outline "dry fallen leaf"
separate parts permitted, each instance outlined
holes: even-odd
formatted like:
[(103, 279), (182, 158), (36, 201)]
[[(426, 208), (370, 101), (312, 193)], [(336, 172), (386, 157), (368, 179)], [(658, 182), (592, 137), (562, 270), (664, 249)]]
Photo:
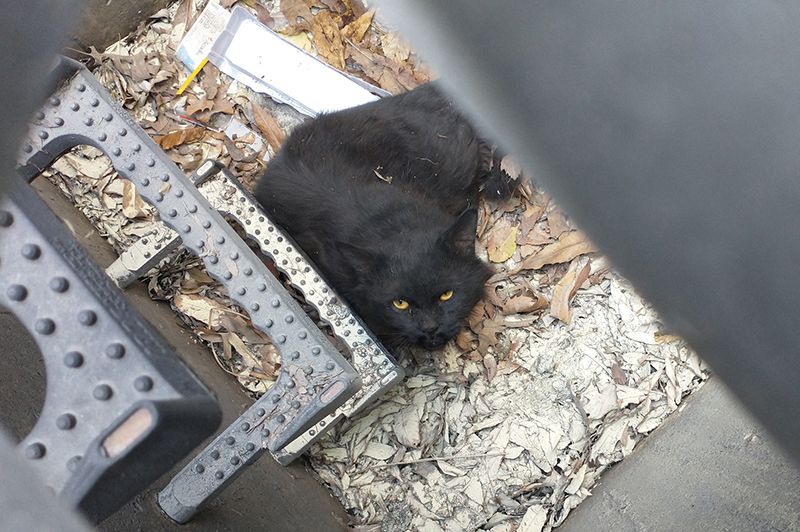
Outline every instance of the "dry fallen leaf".
[(231, 332), (223, 334), (223, 336), (228, 335), (228, 340), (233, 348), (235, 349), (244, 360), (246, 364), (253, 368), (257, 368), (261, 366), (260, 362), (237, 334)]
[(560, 320), (565, 323), (569, 323), (571, 319), (571, 315), (569, 304), (578, 289), (588, 277), (590, 270), (590, 266), (588, 262), (579, 267), (579, 260), (575, 259), (570, 265), (566, 273), (553, 289), (551, 302), (550, 315)]
[(573, 231), (563, 235), (557, 242), (544, 246), (539, 252), (532, 255), (524, 260), (512, 273), (516, 273), (522, 270), (531, 269), (539, 269), (546, 265), (553, 264), (558, 264), (570, 261), (576, 257), (588, 253), (595, 252), (596, 248), (592, 242), (588, 240), (582, 232), (577, 231)]
[(297, 47), (309, 53), (313, 54), (314, 50), (314, 47), (311, 35), (307, 32), (301, 32), (295, 35), (288, 35), (281, 36), (286, 40), (290, 42)]
[(218, 328), (221, 323), (220, 319), (224, 312), (227, 311), (227, 307), (221, 303), (212, 299), (196, 294), (179, 294), (174, 295), (173, 305), (184, 314), (193, 318), (203, 323), (212, 328)]
[(382, 35), (380, 39), (383, 52), (385, 57), (398, 63), (402, 63), (408, 60), (411, 50), (407, 43), (401, 40), (397, 34), (391, 33), (387, 33)]
[(528, 205), (522, 217), (520, 227), (520, 243), (522, 243), (523, 239), (531, 232), (544, 212), (548, 204), (546, 201), (541, 204), (532, 204)]
[(178, 146), (188, 143), (194, 142), (201, 139), (206, 131), (203, 128), (197, 127), (188, 128), (177, 130), (156, 138), (156, 140), (160, 146), (166, 150)]
[(219, 70), (213, 64), (207, 63), (203, 69), (203, 74), (200, 80), (200, 84), (205, 93), (205, 98), (209, 100), (214, 100), (218, 94), (220, 86), (219, 83)]
[(496, 360), (493, 355), (488, 354), (483, 357), (483, 363), (487, 373), (487, 381), (491, 383), (497, 374), (498, 370), (498, 365)]
[(618, 363), (615, 360), (611, 365), (611, 374), (613, 379), (615, 383), (622, 385), (627, 384), (627, 377), (626, 375)]
[(492, 232), (487, 245), (488, 258), (491, 262), (500, 263), (504, 262), (510, 258), (514, 253), (516, 249), (516, 239), (518, 230), (518, 226), (513, 226), (507, 220), (503, 219), (492, 228)]
[(676, 335), (668, 333), (662, 331), (658, 331), (653, 334), (656, 344), (662, 344), (673, 343), (682, 341), (682, 338)]
[(425, 393), (419, 393), (414, 396), (413, 403), (399, 411), (394, 418), (393, 423), (393, 427), (394, 433), (398, 441), (404, 446), (414, 448), (419, 446), (421, 441), (420, 424), (421, 418), (424, 411), (425, 397)]
[(302, 31), (310, 31), (313, 18), (311, 10), (304, 0), (280, 0), (280, 9), (288, 22), (288, 26), (281, 32), (289, 35), (293, 35)]
[(554, 238), (558, 238), (562, 234), (570, 230), (571, 228), (567, 220), (567, 217), (558, 209), (554, 209), (549, 213), (547, 222), (550, 236)]
[(204, 98), (195, 98), (192, 102), (188, 104), (186, 108), (186, 112), (190, 115), (194, 115), (196, 113), (209, 110), (213, 107), (214, 103), (213, 100), (209, 100)]
[(456, 345), (463, 351), (467, 351), (471, 350), (474, 337), (472, 333), (466, 329), (462, 329), (458, 334), (455, 339)]
[(523, 368), (522, 366), (512, 361), (506, 360), (502, 360), (498, 363), (497, 370), (497, 375), (507, 375), (515, 372)]
[(135, 186), (129, 180), (123, 180), (122, 208), (122, 212), (124, 216), (131, 219), (148, 216), (148, 212), (145, 203), (136, 190)]
[(262, 24), (272, 29), (275, 21), (270, 13), (269, 9), (259, 3), (255, 3), (255, 9), (258, 21)]
[(253, 104), (251, 108), (256, 125), (261, 132), (267, 142), (274, 150), (278, 150), (282, 144), (285, 137), (285, 134), (275, 119), (260, 106)]
[(317, 53), (322, 58), (329, 64), (337, 69), (344, 70), (345, 67), (344, 46), (339, 29), (333, 20), (329, 12), (325, 11), (320, 11), (314, 18), (312, 32)]
[(341, 33), (344, 38), (348, 38), (357, 43), (361, 42), (372, 23), (374, 15), (374, 10), (369, 10), (360, 16), (342, 29)]
[(487, 353), (489, 348), (496, 345), (499, 341), (497, 336), (504, 328), (502, 321), (492, 320), (486, 320), (478, 333), (479, 341), (478, 352), (484, 357)]
[(533, 296), (521, 295), (510, 297), (502, 307), (502, 311), (505, 315), (534, 312), (547, 307), (548, 303), (547, 299), (539, 294)]
[(396, 449), (388, 445), (377, 442), (369, 442), (363, 453), (364, 456), (384, 461), (392, 457), (395, 453)]

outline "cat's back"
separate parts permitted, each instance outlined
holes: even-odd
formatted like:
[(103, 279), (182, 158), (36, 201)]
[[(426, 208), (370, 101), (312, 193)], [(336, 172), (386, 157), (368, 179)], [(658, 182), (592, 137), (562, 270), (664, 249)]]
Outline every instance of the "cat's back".
[(426, 84), (406, 93), (347, 110), (320, 116), (301, 125), (293, 131), (263, 179), (270, 181), (273, 168), (303, 165), (314, 178), (314, 184), (336, 190), (350, 188), (380, 180), (399, 188), (401, 192), (422, 194), (454, 214), (462, 209), (467, 195), (473, 196), (477, 191), (477, 175), (479, 163), (479, 139), (473, 129), (433, 84)]
[(257, 184), (256, 197), (275, 221), (284, 227), (307, 249), (342, 241), (396, 239), (400, 229), (415, 232), (447, 225), (457, 215), (477, 201), (478, 140), (475, 133), (434, 86), (424, 85), (410, 92), (354, 108), (321, 116), (298, 126), (289, 136)]

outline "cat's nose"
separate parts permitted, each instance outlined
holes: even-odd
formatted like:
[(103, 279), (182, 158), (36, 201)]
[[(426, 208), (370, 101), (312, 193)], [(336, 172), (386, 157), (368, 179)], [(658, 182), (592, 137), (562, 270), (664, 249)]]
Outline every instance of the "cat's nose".
[(419, 327), (423, 333), (427, 335), (433, 335), (437, 330), (437, 324), (435, 323), (430, 323), (428, 324), (423, 324)]
[(427, 335), (433, 334), (438, 329), (438, 324), (436, 320), (430, 317), (424, 316), (419, 322), (420, 331)]

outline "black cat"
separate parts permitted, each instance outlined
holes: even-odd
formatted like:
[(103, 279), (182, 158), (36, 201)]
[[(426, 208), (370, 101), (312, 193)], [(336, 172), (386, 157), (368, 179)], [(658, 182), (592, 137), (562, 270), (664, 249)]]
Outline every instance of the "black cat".
[(478, 195), (487, 175), (486, 147), (471, 127), (433, 85), (424, 85), (407, 93), (313, 119), (295, 128), (257, 185), (255, 196), (275, 221), (284, 227), (316, 264), (322, 273), (386, 345), (393, 348), (414, 344), (430, 349), (442, 346), (456, 335), (479, 300), (490, 271), (474, 254)]

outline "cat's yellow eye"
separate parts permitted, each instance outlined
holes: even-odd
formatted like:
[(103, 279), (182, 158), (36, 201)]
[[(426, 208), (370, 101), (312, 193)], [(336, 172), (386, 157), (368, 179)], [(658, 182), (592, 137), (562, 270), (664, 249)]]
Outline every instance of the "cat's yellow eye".
[(448, 290), (440, 295), (439, 298), (440, 301), (447, 301), (451, 299), (453, 295), (453, 291), (452, 290)]
[(395, 308), (399, 310), (407, 310), (409, 307), (409, 303), (405, 300), (400, 299), (396, 299), (392, 301), (392, 303)]

